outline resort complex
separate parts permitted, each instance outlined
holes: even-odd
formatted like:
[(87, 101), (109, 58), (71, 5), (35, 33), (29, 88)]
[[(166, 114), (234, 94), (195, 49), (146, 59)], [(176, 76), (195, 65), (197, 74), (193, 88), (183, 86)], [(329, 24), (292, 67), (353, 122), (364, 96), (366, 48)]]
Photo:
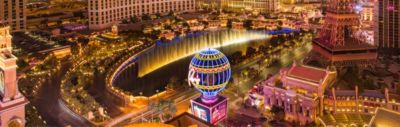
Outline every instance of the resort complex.
[(0, 127), (163, 127), (384, 127), (400, 125), (400, 56), (398, 23), (399, 14), (399, 1), (389, 0), (241, 0), (23, 0), (2, 0), (0, 4)]

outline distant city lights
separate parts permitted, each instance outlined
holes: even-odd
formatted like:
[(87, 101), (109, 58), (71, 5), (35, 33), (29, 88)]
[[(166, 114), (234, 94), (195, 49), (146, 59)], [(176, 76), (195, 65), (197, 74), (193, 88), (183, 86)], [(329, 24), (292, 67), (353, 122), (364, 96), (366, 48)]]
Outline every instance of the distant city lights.
[(362, 5), (360, 4), (356, 4), (354, 7), (354, 9), (356, 12), (357, 13), (361, 12), (363, 9)]
[(389, 11), (394, 11), (395, 9), (396, 8), (392, 5), (388, 5), (386, 9)]

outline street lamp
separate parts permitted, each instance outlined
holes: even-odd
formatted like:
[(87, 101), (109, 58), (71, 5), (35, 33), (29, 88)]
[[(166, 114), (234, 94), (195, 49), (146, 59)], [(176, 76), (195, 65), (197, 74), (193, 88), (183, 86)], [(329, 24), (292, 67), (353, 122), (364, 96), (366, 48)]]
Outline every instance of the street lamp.
[(159, 91), (157, 88), (156, 93), (156, 97), (159, 101), (158, 95)]
[[(143, 112), (142, 110), (141, 117), (141, 123), (143, 123)], [(138, 93), (140, 94), (141, 97), (143, 94), (143, 92)], [(149, 105), (148, 104), (148, 106), (149, 106)]]

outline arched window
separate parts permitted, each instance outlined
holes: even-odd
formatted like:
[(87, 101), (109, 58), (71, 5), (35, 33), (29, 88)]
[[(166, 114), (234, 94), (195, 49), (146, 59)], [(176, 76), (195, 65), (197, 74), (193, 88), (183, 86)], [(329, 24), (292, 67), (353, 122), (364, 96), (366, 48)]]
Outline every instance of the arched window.
[(0, 70), (0, 90), (1, 94), (5, 95), (4, 94), (5, 82), (4, 79), (5, 81), (4, 75), (4, 71), (2, 70)]
[(15, 118), (11, 120), (8, 122), (8, 127), (23, 127), (23, 124), (21, 120), (17, 118)]

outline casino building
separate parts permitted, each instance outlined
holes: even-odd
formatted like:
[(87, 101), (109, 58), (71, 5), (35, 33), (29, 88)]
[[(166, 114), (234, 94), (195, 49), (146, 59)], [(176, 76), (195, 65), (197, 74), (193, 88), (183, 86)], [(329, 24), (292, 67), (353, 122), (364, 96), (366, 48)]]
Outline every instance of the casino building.
[(325, 69), (312, 67), (311, 66), (301, 65), (295, 63), (289, 68), (281, 69), (280, 73), (274, 76), (267, 80), (260, 82), (263, 87), (264, 101), (264, 106), (268, 109), (272, 108), (273, 106), (277, 106), (283, 108), (285, 112), (285, 116), (287, 121), (293, 121), (298, 122), (303, 125), (311, 122), (315, 120), (317, 116), (323, 113), (322, 106), (324, 98), (324, 94), (326, 87), (332, 83), (336, 79), (337, 73), (335, 69), (329, 67)]
[(121, 19), (127, 19), (133, 16), (141, 16), (145, 14), (154, 14), (158, 13), (165, 14), (171, 12), (178, 13), (195, 11), (195, 0), (167, 0), (169, 1), (163, 0), (88, 0), (89, 29), (99, 30), (100, 29), (105, 29), (110, 27), (114, 24), (118, 23)]
[(400, 14), (399, 10), (400, 6), (400, 1), (398, 0), (375, 0), (377, 1), (373, 4), (375, 5), (374, 12), (374, 38), (375, 43), (378, 47), (378, 52), (385, 55), (396, 55), (400, 54)]
[[(328, 125), (337, 125), (335, 119), (339, 119), (340, 116), (349, 117), (345, 114), (353, 114), (353, 116), (357, 116), (357, 118), (348, 118), (355, 121), (361, 120), (360, 116), (354, 115), (356, 114), (369, 116), (375, 114), (375, 109), (382, 108), (396, 112), (400, 112), (400, 97), (398, 94), (392, 93), (386, 88), (383, 90), (361, 90), (356, 86), (354, 90), (338, 90), (334, 88), (330, 88), (335, 82), (337, 79), (337, 72), (335, 68), (329, 67), (325, 69), (301, 65), (295, 63), (290, 67), (281, 69), (280, 73), (266, 80), (260, 82), (256, 84), (259, 88), (261, 85), (262, 92), (257, 92), (255, 97), (264, 96), (257, 100), (263, 103), (265, 109), (269, 110), (274, 106), (281, 107), (285, 113), (285, 120), (291, 122), (298, 122), (302, 125), (309, 123), (318, 119), (319, 118)], [(254, 92), (249, 95), (254, 97)]]
[(324, 102), (324, 109), (329, 112), (336, 113), (353, 113), (370, 114), (374, 114), (377, 108), (382, 108), (389, 109), (393, 111), (400, 112), (400, 96), (396, 94), (390, 93), (387, 87), (383, 92), (379, 90), (364, 90), (362, 91), (356, 87), (355, 90), (338, 90), (332, 89), (327, 92)]
[(250, 11), (267, 12), (274, 12), (278, 11), (279, 7), (279, 1), (277, 0), (221, 0), (221, 4), (222, 8), (231, 10), (236, 11), (241, 11), (246, 10)]
[(377, 59), (377, 48), (353, 36), (358, 29), (360, 24), (359, 17), (356, 13), (354, 8), (350, 6), (355, 4), (356, 0), (331, 0), (326, 2), (328, 6), (326, 11), (325, 22), (317, 37), (313, 41), (313, 50), (318, 53), (327, 60), (327, 65), (344, 66), (349, 66), (363, 64), (370, 64)]

